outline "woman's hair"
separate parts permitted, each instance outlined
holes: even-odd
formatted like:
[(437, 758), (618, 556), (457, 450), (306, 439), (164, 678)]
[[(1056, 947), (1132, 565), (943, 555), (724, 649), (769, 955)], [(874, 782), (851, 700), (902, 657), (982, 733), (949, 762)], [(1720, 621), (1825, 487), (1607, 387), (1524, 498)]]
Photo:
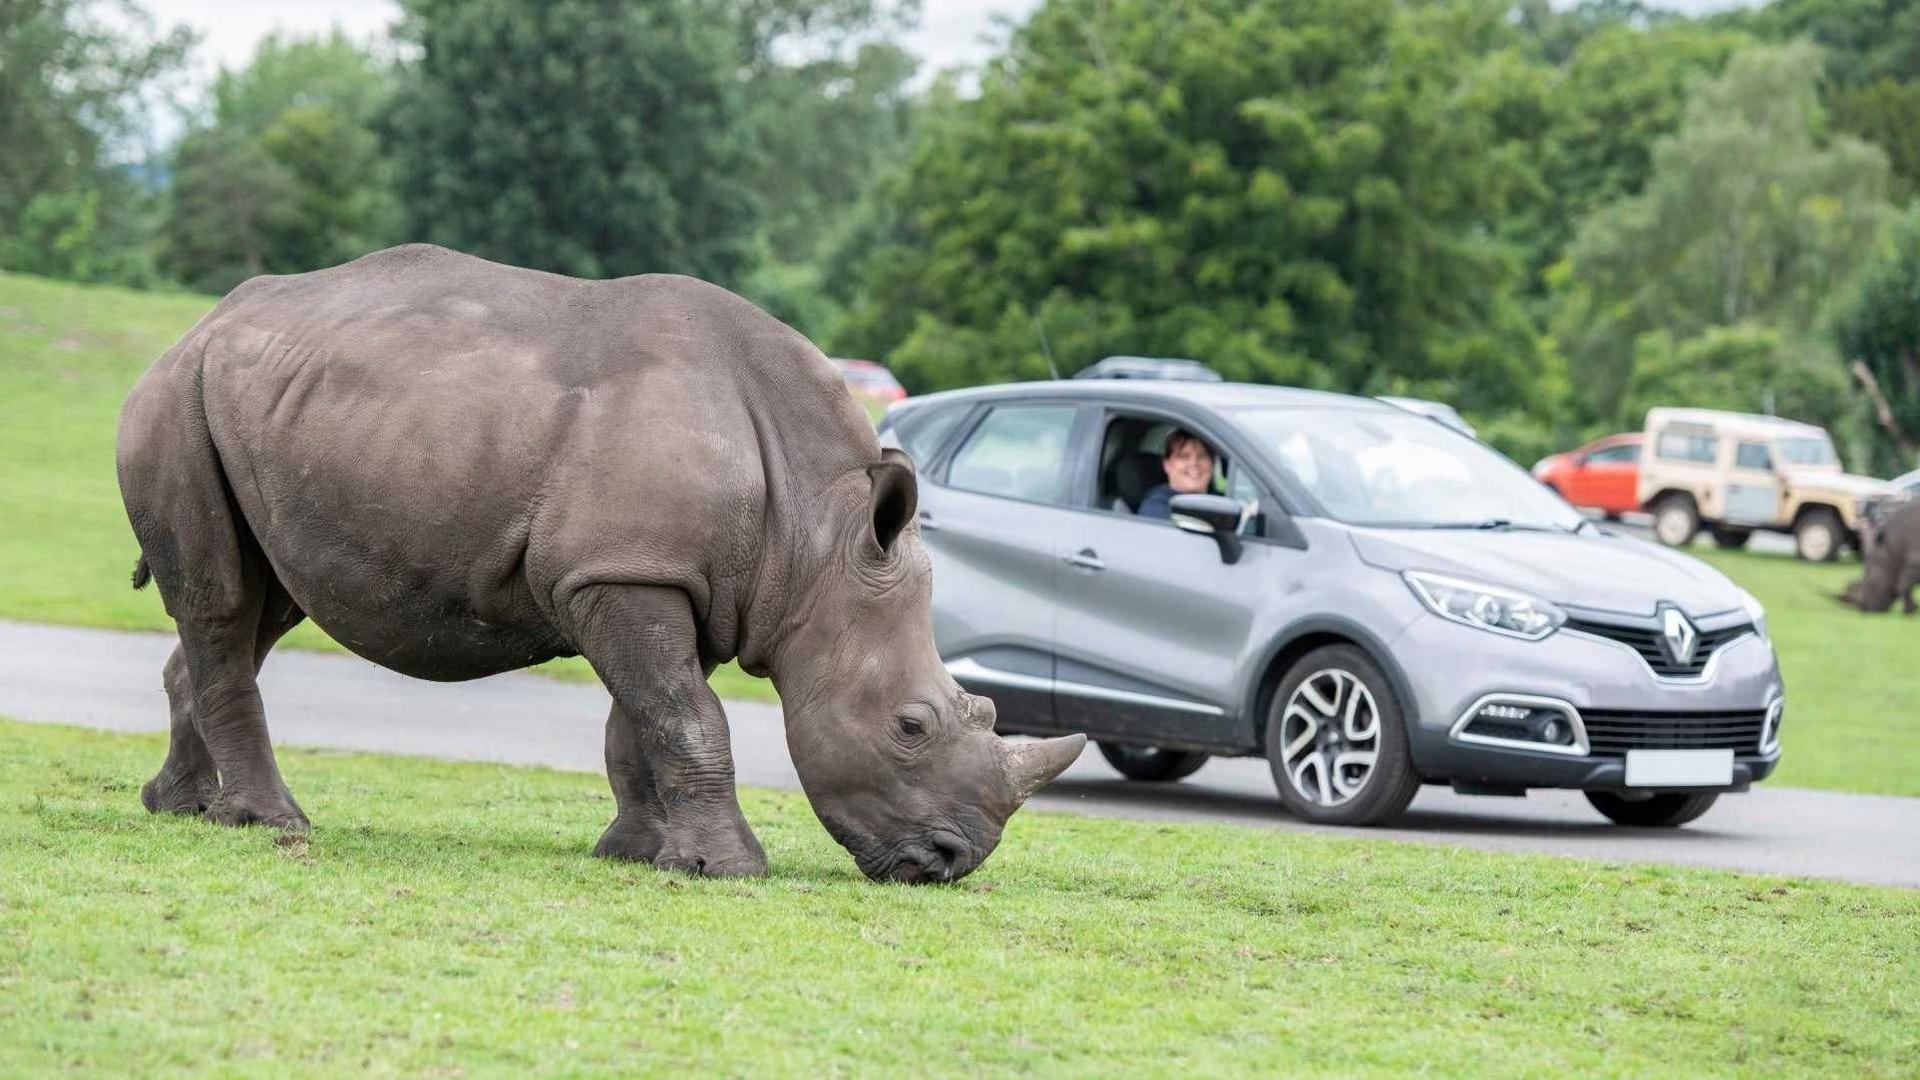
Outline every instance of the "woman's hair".
[(1186, 443), (1196, 443), (1212, 457), (1212, 449), (1199, 437), (1182, 429), (1176, 428), (1167, 437), (1163, 451), (1163, 458), (1172, 458)]

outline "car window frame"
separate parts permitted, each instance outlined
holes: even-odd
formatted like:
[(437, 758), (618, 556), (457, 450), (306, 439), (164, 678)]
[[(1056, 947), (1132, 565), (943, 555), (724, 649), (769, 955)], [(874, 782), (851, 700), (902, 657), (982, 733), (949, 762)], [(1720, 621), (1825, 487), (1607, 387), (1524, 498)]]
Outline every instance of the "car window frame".
[(974, 403), (972, 415), (967, 416), (954, 428), (959, 434), (949, 434), (934, 463), (923, 475), (941, 488), (969, 495), (1000, 500), (1005, 502), (1062, 509), (1074, 509), (1070, 501), (1037, 500), (955, 487), (950, 483), (949, 471), (953, 461), (989, 416), (998, 409), (1024, 407), (1067, 407), (1075, 412), (1068, 429), (1061, 494), (1065, 496), (1073, 489), (1077, 442), (1083, 438), (1088, 419), (1088, 409), (1085, 403), (1063, 397), (1049, 396), (1007, 396)]
[(1076, 512), (1096, 514), (1109, 519), (1126, 519), (1178, 528), (1169, 520), (1142, 517), (1136, 513), (1116, 511), (1099, 505), (1099, 461), (1108, 425), (1117, 418), (1147, 419), (1176, 425), (1198, 436), (1216, 451), (1246, 469), (1260, 494), (1263, 532), (1242, 535), (1241, 540), (1298, 550), (1308, 547), (1304, 537), (1292, 522), (1294, 511), (1277, 493), (1277, 488), (1259, 460), (1258, 450), (1245, 440), (1227, 434), (1234, 430), (1224, 418), (1212, 422), (1199, 410), (1164, 401), (1102, 399), (1090, 402), (1075, 460), (1074, 498), (1065, 508)]

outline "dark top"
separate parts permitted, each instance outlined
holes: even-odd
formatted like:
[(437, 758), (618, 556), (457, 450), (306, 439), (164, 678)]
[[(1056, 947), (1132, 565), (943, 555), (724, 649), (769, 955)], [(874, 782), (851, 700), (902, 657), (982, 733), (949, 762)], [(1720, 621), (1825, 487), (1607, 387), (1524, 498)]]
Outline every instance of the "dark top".
[(1170, 520), (1171, 514), (1170, 502), (1175, 493), (1170, 485), (1163, 483), (1150, 488), (1142, 498), (1136, 512), (1138, 516), (1155, 517)]

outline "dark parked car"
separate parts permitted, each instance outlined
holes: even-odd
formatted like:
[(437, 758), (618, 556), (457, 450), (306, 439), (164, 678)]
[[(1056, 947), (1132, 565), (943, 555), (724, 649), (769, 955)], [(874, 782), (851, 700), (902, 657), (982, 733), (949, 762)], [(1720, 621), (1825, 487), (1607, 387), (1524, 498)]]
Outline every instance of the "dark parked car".
[(1219, 374), (1200, 362), (1189, 359), (1128, 356), (1110, 356), (1075, 373), (1075, 379), (1137, 379), (1218, 382), (1223, 378)]

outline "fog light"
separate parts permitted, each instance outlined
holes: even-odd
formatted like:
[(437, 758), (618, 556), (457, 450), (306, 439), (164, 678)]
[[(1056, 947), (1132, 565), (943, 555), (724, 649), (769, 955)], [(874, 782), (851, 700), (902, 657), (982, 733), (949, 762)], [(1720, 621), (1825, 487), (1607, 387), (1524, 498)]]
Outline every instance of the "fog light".
[(1479, 703), (1456, 723), (1451, 735), (1461, 741), (1584, 756), (1589, 751), (1577, 714), (1569, 704), (1552, 699), (1504, 696)]

